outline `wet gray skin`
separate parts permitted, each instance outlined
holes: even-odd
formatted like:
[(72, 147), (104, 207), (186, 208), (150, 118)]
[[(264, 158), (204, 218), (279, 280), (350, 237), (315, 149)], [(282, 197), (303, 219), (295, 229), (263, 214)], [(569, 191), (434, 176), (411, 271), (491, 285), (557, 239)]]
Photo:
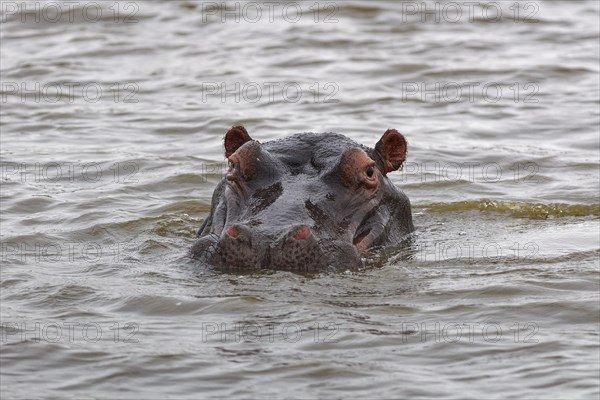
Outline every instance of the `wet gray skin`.
[(219, 183), (213, 194), (211, 212), (198, 231), (199, 238), (192, 248), (193, 257), (224, 271), (268, 269), (308, 272), (355, 269), (362, 265), (362, 256), (372, 249), (398, 244), (409, 233), (414, 230), (409, 199), (389, 181), (385, 174), (400, 169), (406, 157), (406, 139), (394, 129), (387, 130), (373, 149), (363, 146), (337, 133), (301, 133), (279, 140), (262, 143), (251, 139), (244, 127), (238, 126), (228, 131), (225, 136), (225, 155), (229, 161), (227, 176)]

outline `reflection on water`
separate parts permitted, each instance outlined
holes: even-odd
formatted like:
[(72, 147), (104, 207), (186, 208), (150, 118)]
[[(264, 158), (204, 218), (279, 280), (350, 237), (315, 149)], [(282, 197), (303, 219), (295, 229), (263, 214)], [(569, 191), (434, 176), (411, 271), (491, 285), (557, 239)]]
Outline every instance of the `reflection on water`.
[[(594, 398), (598, 397), (599, 115), (599, 9), (596, 1), (450, 3), (390, 1), (273, 4), (208, 2), (28, 3), (2, 1), (0, 62), (1, 78), (2, 250), (0, 348), (3, 398), (84, 396), (97, 398), (314, 397)], [(404, 170), (389, 176), (411, 198), (417, 231), (405, 246), (379, 253), (364, 271), (303, 276), (282, 272), (222, 274), (193, 263), (187, 256), (197, 229), (208, 213), (212, 191), (224, 172), (222, 134), (236, 124), (243, 124), (262, 142), (305, 131), (335, 131), (371, 147), (387, 128), (397, 128), (409, 139), (409, 155)]]

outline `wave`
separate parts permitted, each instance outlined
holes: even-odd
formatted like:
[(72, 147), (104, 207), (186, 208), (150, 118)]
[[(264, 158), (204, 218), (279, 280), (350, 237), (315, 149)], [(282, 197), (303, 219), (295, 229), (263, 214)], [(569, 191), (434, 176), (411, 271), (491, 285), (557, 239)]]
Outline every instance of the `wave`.
[(510, 201), (498, 201), (490, 199), (482, 199), (478, 200), (473, 200), (448, 203), (432, 203), (412, 206), (415, 208), (425, 209), (432, 212), (454, 212), (478, 210), (481, 212), (487, 212), (504, 213), (519, 218), (544, 219), (551, 217), (582, 217), (587, 216), (600, 217), (600, 204), (576, 204), (554, 203), (547, 204)]

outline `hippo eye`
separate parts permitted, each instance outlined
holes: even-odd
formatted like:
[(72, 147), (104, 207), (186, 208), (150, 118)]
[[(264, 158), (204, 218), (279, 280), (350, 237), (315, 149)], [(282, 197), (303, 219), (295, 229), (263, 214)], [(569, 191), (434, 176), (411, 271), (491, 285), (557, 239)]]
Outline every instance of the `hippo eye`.
[(367, 167), (366, 172), (365, 170), (366, 175), (370, 178), (373, 176), (374, 170), (372, 166), (368, 166), (370, 167)]

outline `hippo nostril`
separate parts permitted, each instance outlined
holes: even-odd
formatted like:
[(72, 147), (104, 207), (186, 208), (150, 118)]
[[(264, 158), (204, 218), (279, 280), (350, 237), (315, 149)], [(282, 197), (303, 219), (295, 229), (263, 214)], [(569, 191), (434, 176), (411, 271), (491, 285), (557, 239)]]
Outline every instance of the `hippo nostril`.
[(304, 240), (308, 238), (310, 236), (311, 232), (309, 228), (305, 226), (300, 226), (302, 227), (297, 228), (295, 232), (292, 237), (296, 240)]
[(237, 228), (234, 226), (228, 229), (227, 234), (231, 237), (235, 239), (236, 238), (239, 236), (239, 232)]

